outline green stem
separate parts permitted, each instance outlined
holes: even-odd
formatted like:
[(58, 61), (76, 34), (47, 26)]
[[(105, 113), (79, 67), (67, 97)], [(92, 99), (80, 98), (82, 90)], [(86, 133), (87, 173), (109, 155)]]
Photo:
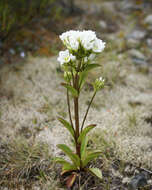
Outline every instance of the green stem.
[[(75, 120), (75, 128), (76, 142), (76, 152), (79, 157), (80, 157), (80, 145), (77, 141), (79, 136), (80, 131), (79, 130), (79, 95), (78, 97), (74, 97), (74, 106)], [(78, 92), (79, 94), (79, 80), (78, 71), (74, 77), (74, 87)]]
[(92, 97), (87, 109), (81, 126), (81, 132), (83, 130), (84, 124), (86, 119), (91, 105), (96, 94), (96, 91), (95, 91)]
[(67, 90), (67, 98), (68, 110), (70, 122), (73, 129), (74, 131), (74, 126), (73, 125), (71, 113), (70, 104), (69, 96), (68, 89)]

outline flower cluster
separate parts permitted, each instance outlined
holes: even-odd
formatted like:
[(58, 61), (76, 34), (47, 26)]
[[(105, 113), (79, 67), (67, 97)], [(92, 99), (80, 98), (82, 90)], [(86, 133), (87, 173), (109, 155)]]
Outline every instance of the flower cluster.
[(95, 32), (91, 31), (92, 30), (76, 31), (73, 30), (66, 32), (61, 35), (60, 34), (60, 38), (65, 46), (66, 46), (67, 50), (63, 51), (60, 52), (59, 55), (58, 61), (62, 64), (61, 65), (65, 63), (73, 62), (77, 59), (83, 59), (85, 63), (86, 62), (93, 60), (98, 53), (102, 52), (105, 47), (105, 42), (97, 38)]

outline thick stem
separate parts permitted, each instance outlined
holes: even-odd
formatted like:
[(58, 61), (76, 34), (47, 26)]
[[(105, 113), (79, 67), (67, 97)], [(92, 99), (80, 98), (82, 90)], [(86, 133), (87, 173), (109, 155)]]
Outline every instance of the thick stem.
[(87, 109), (81, 126), (81, 132), (83, 130), (84, 124), (86, 119), (91, 105), (96, 94), (96, 91), (95, 91), (92, 97)]
[[(74, 106), (75, 120), (75, 125), (76, 139), (76, 150), (77, 156), (78, 154), (80, 158), (80, 146), (77, 141), (79, 136), (79, 131), (80, 133), (79, 128), (79, 95), (78, 97), (74, 97)], [(74, 83), (74, 87), (78, 92), (79, 94), (79, 78), (78, 73), (76, 73)]]

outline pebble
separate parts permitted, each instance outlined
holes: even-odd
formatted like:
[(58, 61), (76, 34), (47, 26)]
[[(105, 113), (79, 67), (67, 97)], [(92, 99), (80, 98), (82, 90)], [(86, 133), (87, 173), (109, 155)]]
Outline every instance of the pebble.
[(137, 40), (141, 40), (145, 38), (146, 34), (146, 31), (137, 30), (133, 30), (135, 31), (131, 31), (133, 32), (129, 34), (128, 37), (129, 38)]
[(150, 15), (149, 15), (144, 19), (144, 23), (147, 24), (148, 24), (152, 25), (152, 14)]
[(149, 37), (146, 41), (149, 48), (152, 48), (152, 39), (150, 38)]
[(105, 21), (101, 20), (99, 21), (99, 25), (102, 29), (106, 29), (107, 27), (107, 23)]
[(123, 10), (128, 10), (132, 8), (134, 6), (132, 2), (129, 1), (128, 3), (128, 0), (125, 0), (120, 3), (120, 8)]
[(146, 57), (139, 51), (135, 49), (132, 49), (128, 51), (129, 55), (133, 58), (138, 58), (139, 59), (146, 60)]
[(141, 174), (137, 174), (135, 177), (134, 176), (130, 182), (128, 188), (129, 186), (129, 190), (136, 190), (141, 187), (145, 187), (143, 186), (147, 185), (147, 180), (144, 174), (145, 173), (139, 173)]
[(128, 38), (126, 42), (127, 46), (130, 48), (136, 48), (140, 45), (140, 41), (132, 38)]
[(144, 67), (146, 67), (147, 69), (148, 65), (148, 64), (144, 59), (132, 58), (133, 62), (138, 65)]

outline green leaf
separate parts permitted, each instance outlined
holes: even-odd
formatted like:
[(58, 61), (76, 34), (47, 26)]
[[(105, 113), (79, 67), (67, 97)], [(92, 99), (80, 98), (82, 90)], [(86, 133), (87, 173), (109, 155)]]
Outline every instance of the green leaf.
[(85, 128), (80, 134), (79, 138), (78, 139), (78, 143), (81, 143), (82, 139), (86, 136), (88, 132), (96, 127), (96, 124), (93, 124), (89, 125), (86, 127)]
[(85, 136), (82, 140), (81, 145), (80, 154), (81, 152), (81, 159), (85, 158), (86, 154), (87, 149), (86, 151), (88, 141), (88, 137)]
[(75, 133), (72, 127), (69, 122), (68, 122), (62, 118), (60, 117), (58, 117), (58, 119), (70, 133), (74, 139), (75, 137)]
[(88, 169), (92, 174), (96, 176), (100, 179), (102, 179), (102, 173), (100, 169), (96, 168), (88, 168)]
[(85, 71), (89, 71), (95, 68), (100, 67), (102, 66), (98, 64), (89, 64), (85, 67)]
[(71, 163), (67, 161), (62, 158), (58, 157), (54, 158), (54, 161), (57, 163), (59, 163), (63, 165), (62, 170), (62, 175), (67, 172), (75, 170), (77, 170), (77, 166), (73, 164), (71, 164)]
[(63, 166), (62, 171), (62, 175), (67, 172), (75, 170), (77, 170), (77, 167), (74, 165), (69, 163), (65, 163)]
[(91, 161), (101, 155), (101, 152), (97, 151), (99, 152), (94, 152), (89, 154), (84, 157), (83, 156), (82, 163), (84, 167)]
[(61, 85), (68, 89), (74, 97), (78, 97), (78, 92), (75, 88), (70, 85), (65, 83), (61, 83)]
[(66, 145), (62, 144), (57, 145), (58, 147), (59, 148), (69, 157), (74, 164), (75, 165), (79, 168), (80, 166), (80, 157), (79, 159), (78, 155), (74, 154), (70, 148)]
[(65, 164), (72, 164), (62, 158), (58, 157), (57, 157), (53, 159), (56, 163)]

